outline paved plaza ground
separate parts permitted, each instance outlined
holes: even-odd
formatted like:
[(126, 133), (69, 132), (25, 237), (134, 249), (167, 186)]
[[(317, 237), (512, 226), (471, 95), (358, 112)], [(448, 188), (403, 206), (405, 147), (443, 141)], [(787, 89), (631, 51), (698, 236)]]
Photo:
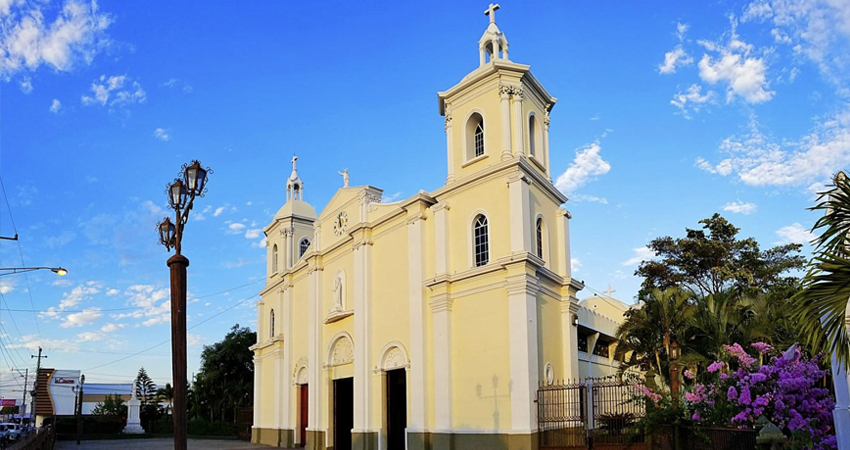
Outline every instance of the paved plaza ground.
[[(76, 441), (58, 441), (55, 450), (108, 450), (112, 449), (129, 450), (145, 449), (146, 450), (164, 450), (173, 449), (173, 439), (158, 439), (135, 439), (101, 440), (81, 441), (80, 446), (76, 445)], [(212, 440), (188, 439), (188, 448), (194, 450), (208, 449), (219, 450), (245, 450), (270, 448), (269, 446), (252, 444), (243, 441), (229, 440)]]

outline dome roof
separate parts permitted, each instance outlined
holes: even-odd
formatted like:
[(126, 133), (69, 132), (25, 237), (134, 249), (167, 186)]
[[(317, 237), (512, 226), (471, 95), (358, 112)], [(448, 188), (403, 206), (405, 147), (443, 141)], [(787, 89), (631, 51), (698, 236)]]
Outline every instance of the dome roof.
[(314, 208), (309, 204), (301, 200), (293, 199), (289, 199), (280, 209), (275, 216), (275, 220), (281, 219), (293, 216), (297, 216), (312, 219), (318, 218)]

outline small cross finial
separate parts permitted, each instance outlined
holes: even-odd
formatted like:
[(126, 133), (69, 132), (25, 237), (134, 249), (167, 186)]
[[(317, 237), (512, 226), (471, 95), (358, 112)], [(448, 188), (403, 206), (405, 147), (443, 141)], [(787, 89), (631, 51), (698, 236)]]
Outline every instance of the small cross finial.
[(611, 294), (617, 291), (615, 290), (613, 290), (609, 284), (607, 290), (603, 291), (608, 297), (611, 297)]
[(298, 157), (295, 155), (292, 156), (291, 162), (293, 166), (293, 171), (296, 170), (296, 164)]
[(495, 24), (495, 11), (499, 9), (500, 9), (500, 5), (491, 3), (488, 7), (489, 8), (485, 11), (485, 15), (489, 16), (491, 24)]

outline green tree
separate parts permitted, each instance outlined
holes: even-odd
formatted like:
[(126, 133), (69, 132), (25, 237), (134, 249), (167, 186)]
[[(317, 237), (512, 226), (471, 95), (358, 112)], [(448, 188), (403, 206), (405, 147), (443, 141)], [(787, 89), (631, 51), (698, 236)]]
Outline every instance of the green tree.
[(627, 310), (625, 319), (617, 331), (618, 342), (616, 356), (623, 361), (621, 372), (636, 366), (646, 369), (652, 368), (654, 372), (662, 376), (665, 381), (669, 382), (670, 347), (674, 343), (680, 346), (684, 354), (690, 342), (688, 333), (691, 319), (694, 313), (694, 306), (687, 291), (675, 287), (662, 290), (656, 288), (641, 296), (641, 307)]
[(256, 333), (245, 327), (235, 324), (222, 341), (204, 347), (201, 357), (201, 367), (199, 373), (194, 378), (189, 397), (189, 407), (191, 416), (213, 420), (235, 421), (238, 409), (253, 405), (253, 352), (248, 348), (256, 343)]
[(166, 383), (164, 387), (157, 389), (156, 394), (156, 398), (157, 402), (167, 402), (169, 406), (167, 412), (171, 410), (173, 405), (174, 392), (172, 387), (170, 383)]
[(810, 210), (823, 211), (824, 215), (814, 224), (813, 231), (821, 230), (821, 234), (816, 240), (814, 255), (803, 281), (801, 290), (795, 297), (794, 315), (800, 327), (801, 332), (813, 351), (834, 354), (839, 364), (850, 370), (850, 338), (846, 321), (846, 314), (850, 292), (850, 249), (847, 244), (850, 233), (850, 182), (844, 172), (838, 172), (830, 189), (819, 194), (818, 203)]
[(738, 239), (738, 229), (717, 213), (710, 218), (701, 220), (702, 229), (687, 229), (685, 238), (662, 237), (652, 240), (648, 246), (659, 259), (642, 262), (634, 274), (644, 278), (641, 289), (648, 292), (654, 288), (666, 289), (675, 286), (687, 288), (702, 296), (721, 293), (728, 289), (733, 288), (740, 292), (755, 293), (766, 292), (773, 286), (794, 284), (795, 278), (785, 276), (786, 272), (804, 267), (805, 259), (798, 254), (802, 245), (790, 244), (775, 247), (762, 251), (754, 238)]
[(154, 400), (155, 398), (157, 389), (155, 384), (148, 375), (144, 367), (141, 367), (134, 382), (137, 395), (143, 404)]
[(126, 420), (127, 414), (127, 407), (120, 395), (116, 394), (115, 395), (107, 394), (102, 402), (97, 403), (91, 414), (97, 416), (102, 416), (114, 420)]

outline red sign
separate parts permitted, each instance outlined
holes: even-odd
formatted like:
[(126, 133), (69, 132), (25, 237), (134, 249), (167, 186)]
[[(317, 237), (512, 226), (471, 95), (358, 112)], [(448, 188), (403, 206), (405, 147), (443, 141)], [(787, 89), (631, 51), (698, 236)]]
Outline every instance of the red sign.
[(66, 378), (58, 377), (59, 378), (55, 378), (54, 384), (75, 384), (76, 380), (73, 378)]
[(12, 407), (16, 405), (16, 399), (0, 399), (0, 407), (4, 407), (8, 406)]

